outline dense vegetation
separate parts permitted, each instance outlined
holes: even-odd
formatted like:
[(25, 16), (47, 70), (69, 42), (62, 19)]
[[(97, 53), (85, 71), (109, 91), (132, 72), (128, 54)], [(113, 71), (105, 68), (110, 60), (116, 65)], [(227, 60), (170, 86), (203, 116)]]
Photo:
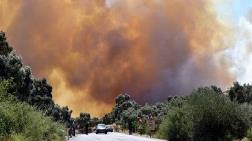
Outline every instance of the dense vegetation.
[(0, 140), (17, 140), (24, 141), (61, 140), (65, 135), (65, 126), (71, 118), (68, 107), (61, 107), (55, 104), (52, 99), (52, 87), (47, 83), (46, 79), (39, 79), (35, 78), (32, 74), (31, 68), (22, 64), (21, 57), (15, 54), (12, 47), (8, 43), (5, 36), (5, 32), (0, 32)]
[(55, 141), (60, 141), (64, 140), (65, 132), (64, 126), (58, 123), (54, 122), (49, 118), (44, 116), (42, 112), (36, 111), (36, 109), (26, 103), (21, 102), (15, 98), (15, 97), (8, 94), (7, 91), (7, 87), (10, 86), (8, 81), (5, 81), (1, 80), (0, 83), (0, 140), (29, 141), (42, 141), (46, 140)]
[[(213, 140), (220, 141), (224, 140), (229, 141), (246, 137), (251, 140), (252, 136), (252, 86), (247, 84), (242, 85), (236, 82), (228, 91), (224, 92), (219, 88), (215, 86), (200, 88), (193, 91), (189, 96), (182, 96), (168, 97), (165, 101), (151, 104), (140, 105), (127, 94), (118, 95), (115, 99), (115, 104), (111, 112), (106, 114), (100, 119), (91, 117), (89, 113), (80, 113), (80, 116), (74, 120), (79, 128), (83, 130), (86, 126), (93, 127), (98, 123), (115, 124), (122, 129), (127, 129), (131, 124), (133, 131), (142, 134), (148, 134), (155, 133), (157, 137), (174, 141), (211, 141)], [(52, 87), (47, 83), (46, 79), (38, 79), (33, 76), (30, 68), (22, 64), (21, 58), (15, 54), (12, 47), (8, 44), (4, 33), (0, 31), (0, 140), (40, 141), (45, 140), (62, 140), (65, 134), (64, 129), (65, 124), (71, 120), (71, 116), (68, 107), (61, 107), (53, 102), (52, 97)], [(150, 124), (150, 120), (153, 120), (155, 124)]]
[(150, 133), (150, 129), (148, 127), (148, 118), (150, 115), (154, 117), (155, 123), (155, 133), (157, 137), (170, 140), (171, 141), (210, 141), (214, 140), (219, 141), (225, 140), (230, 141), (237, 139), (241, 139), (245, 137), (251, 139), (252, 135), (252, 97), (252, 86), (247, 84), (241, 85), (236, 81), (228, 91), (224, 92), (219, 88), (215, 86), (200, 88), (193, 91), (189, 96), (184, 96), (168, 97), (165, 101), (156, 103), (152, 105), (146, 104), (142, 106), (136, 103), (129, 95), (125, 94), (119, 95), (115, 100), (115, 105), (111, 113), (106, 114), (102, 119), (103, 123), (110, 124), (115, 123), (125, 129), (127, 129), (129, 122), (133, 123), (134, 132), (137, 132), (141, 134), (146, 134)]
[(205, 88), (203, 91), (201, 90), (194, 91), (191, 96), (189, 96), (187, 101), (183, 105), (181, 108), (174, 108), (163, 122), (159, 131), (160, 136), (171, 141), (185, 141), (183, 140), (193, 141), (193, 140), (197, 141), (228, 140), (241, 139), (246, 136), (246, 133), (250, 126), (252, 116), (251, 112), (247, 111), (252, 107), (249, 105), (240, 105), (236, 102), (233, 102), (225, 96), (217, 93), (213, 90), (209, 88)]
[(133, 124), (133, 130), (134, 132), (138, 132), (141, 134), (148, 134), (150, 131), (148, 127), (148, 123), (147, 119), (148, 119), (150, 115), (154, 117), (155, 123), (155, 130), (159, 129), (159, 127), (161, 123), (173, 107), (180, 107), (185, 100), (185, 98), (183, 97), (171, 97), (166, 100), (163, 102), (159, 102), (153, 105), (151, 105), (147, 103), (146, 104), (142, 106), (140, 105), (132, 99), (131, 99), (130, 95), (126, 94), (121, 94), (115, 98), (115, 105), (112, 110), (112, 112), (105, 114), (100, 121), (106, 124), (112, 124), (116, 123), (123, 130), (128, 128), (128, 124), (131, 123)]

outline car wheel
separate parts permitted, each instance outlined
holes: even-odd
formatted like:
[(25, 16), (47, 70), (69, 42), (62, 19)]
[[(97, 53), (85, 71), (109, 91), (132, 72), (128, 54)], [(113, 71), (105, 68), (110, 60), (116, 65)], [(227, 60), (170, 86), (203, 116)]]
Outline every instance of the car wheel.
[(107, 134), (107, 132), (104, 133)]

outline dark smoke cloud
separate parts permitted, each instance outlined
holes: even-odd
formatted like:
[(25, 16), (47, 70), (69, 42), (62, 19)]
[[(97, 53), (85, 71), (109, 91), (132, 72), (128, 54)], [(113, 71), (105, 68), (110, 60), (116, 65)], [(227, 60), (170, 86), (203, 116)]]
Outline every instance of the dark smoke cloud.
[(10, 9), (15, 6), (10, 13), (7, 11), (1, 20), (7, 21), (3, 24), (10, 41), (15, 48), (22, 56), (25, 63), (31, 65), (34, 74), (40, 76), (47, 76), (51, 82), (54, 88), (54, 99), (61, 104), (68, 105), (77, 112), (84, 111), (92, 112), (95, 116), (110, 110), (112, 104), (116, 95), (123, 92), (128, 92), (140, 102), (152, 102), (157, 101), (172, 95), (178, 95), (187, 94), (194, 88), (204, 85), (216, 84), (224, 86), (232, 81), (232, 77), (227, 71), (227, 67), (216, 55), (225, 47), (221, 38), (226, 32), (225, 27), (218, 22), (211, 8), (211, 2), (204, 0), (176, 0), (172, 1), (148, 0), (126, 0), (122, 1), (116, 0), (108, 6), (104, 0), (43, 0), (9, 1), (4, 0), (5, 10)]

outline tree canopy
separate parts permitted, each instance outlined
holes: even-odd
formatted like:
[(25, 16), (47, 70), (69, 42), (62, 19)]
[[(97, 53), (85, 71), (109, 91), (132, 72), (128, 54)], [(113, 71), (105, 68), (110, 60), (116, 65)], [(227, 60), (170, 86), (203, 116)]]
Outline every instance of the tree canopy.
[[(60, 115), (61, 114), (65, 112), (64, 109), (60, 108), (59, 106), (55, 105), (52, 99), (52, 85), (48, 84), (47, 80), (43, 78), (41, 79), (36, 78), (32, 75), (32, 71), (30, 67), (23, 64), (20, 56), (16, 55), (12, 47), (8, 44), (7, 39), (4, 32), (0, 32), (0, 80), (10, 80), (11, 84), (7, 91), (21, 101), (26, 102), (36, 107), (40, 110), (42, 110), (48, 115), (52, 116), (57, 115), (54, 111), (58, 111)], [(57, 118), (60, 116), (55, 116), (54, 119), (57, 120), (66, 119), (62, 118)]]

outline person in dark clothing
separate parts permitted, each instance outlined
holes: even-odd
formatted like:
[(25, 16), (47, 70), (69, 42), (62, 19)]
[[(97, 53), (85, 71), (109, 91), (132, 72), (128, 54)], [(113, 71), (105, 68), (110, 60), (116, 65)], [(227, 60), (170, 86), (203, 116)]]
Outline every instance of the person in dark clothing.
[(72, 122), (71, 118), (72, 110), (67, 113), (67, 118), (66, 116), (67, 120), (67, 124), (68, 132), (68, 136), (71, 138), (73, 134), (72, 135), (73, 131), (72, 126)]
[(85, 126), (85, 131), (86, 135), (88, 135), (89, 125), (87, 122)]
[(72, 138), (72, 128), (69, 128), (68, 131), (68, 137), (71, 138)]
[(132, 126), (132, 121), (130, 120), (128, 120), (128, 125), (129, 135), (132, 135), (133, 125)]
[(67, 113), (66, 118), (66, 119), (68, 126), (70, 126), (72, 122), (71, 118), (72, 110), (71, 110)]
[(72, 127), (72, 135), (75, 136), (76, 125), (74, 120), (73, 122), (72, 125), (71, 129)]

